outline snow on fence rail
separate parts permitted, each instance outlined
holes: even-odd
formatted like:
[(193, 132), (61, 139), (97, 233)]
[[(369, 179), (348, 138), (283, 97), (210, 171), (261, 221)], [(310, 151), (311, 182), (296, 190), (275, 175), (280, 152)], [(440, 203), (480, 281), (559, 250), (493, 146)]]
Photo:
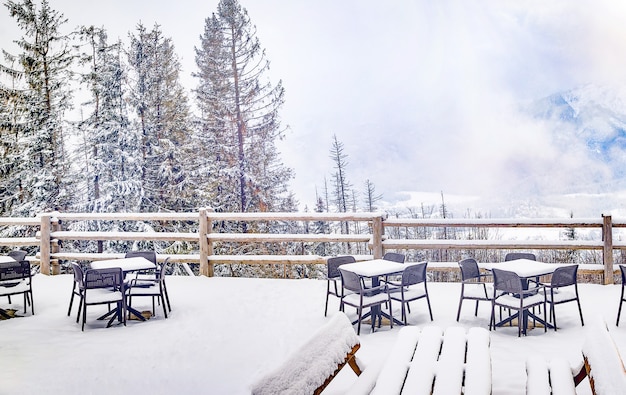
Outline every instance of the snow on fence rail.
[[(603, 266), (597, 270), (605, 284), (613, 284), (613, 250), (626, 250), (626, 241), (613, 240), (613, 228), (626, 228), (626, 218), (613, 220), (611, 216), (586, 219), (421, 219), (409, 219), (389, 218), (383, 213), (217, 213), (207, 209), (202, 209), (197, 212), (179, 213), (43, 213), (34, 218), (0, 218), (0, 227), (9, 226), (32, 228), (32, 234), (27, 237), (0, 237), (0, 246), (39, 246), (39, 252), (28, 259), (40, 263), (42, 273), (59, 273), (59, 260), (97, 260), (122, 254), (73, 252), (63, 250), (61, 241), (89, 240), (94, 241), (117, 240), (144, 241), (184, 241), (198, 244), (198, 249), (191, 254), (171, 255), (160, 255), (158, 259), (163, 260), (168, 257), (174, 262), (199, 263), (201, 275), (213, 276), (213, 264), (235, 263), (254, 264), (325, 264), (325, 257), (314, 255), (226, 255), (213, 253), (215, 244), (224, 242), (237, 243), (272, 243), (276, 242), (299, 243), (361, 243), (366, 245), (370, 253), (359, 259), (380, 258), (386, 250), (432, 249), (436, 250), (459, 249), (498, 249), (597, 250), (603, 252)], [(554, 240), (424, 239), (393, 237), (394, 228), (476, 228), (480, 229), (499, 228), (536, 228), (549, 229), (596, 228), (602, 232), (602, 240)], [(222, 233), (213, 231), (213, 225), (222, 221), (263, 222), (331, 222), (366, 223), (366, 233), (348, 234), (276, 233)], [(197, 224), (198, 232), (116, 232), (68, 231), (66, 225), (74, 221), (185, 221)]]

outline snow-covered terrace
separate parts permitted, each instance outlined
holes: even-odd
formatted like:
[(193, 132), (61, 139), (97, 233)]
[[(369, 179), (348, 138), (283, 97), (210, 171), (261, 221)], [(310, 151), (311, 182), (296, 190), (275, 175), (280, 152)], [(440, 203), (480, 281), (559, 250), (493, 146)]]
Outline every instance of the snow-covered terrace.
[[(0, 394), (100, 394), (123, 393), (175, 394), (188, 393), (219, 394), (248, 394), (254, 381), (284, 360), (331, 318), (323, 315), (326, 282), (322, 280), (293, 280), (205, 277), (168, 276), (167, 283), (173, 311), (165, 320), (157, 307), (157, 316), (145, 322), (130, 321), (127, 326), (104, 327), (104, 322), (93, 320), (104, 308), (90, 307), (85, 333), (75, 321), (75, 307), (71, 318), (66, 315), (72, 286), (72, 275), (46, 276), (39, 274), (34, 277), (35, 315), (0, 322)], [(500, 328), (490, 333), (493, 376), (493, 394), (525, 394), (525, 364), (528, 357), (538, 355), (549, 361), (553, 357), (565, 357), (573, 367), (580, 363), (586, 328), (581, 326), (575, 303), (558, 306), (557, 314), (560, 328), (557, 332), (533, 328), (526, 337), (517, 338), (517, 328)], [(408, 323), (421, 326), (433, 324), (445, 328), (457, 325), (488, 327), (489, 305), (481, 305), (478, 317), (474, 317), (472, 304), (466, 302), (459, 324), (455, 320), (460, 283), (429, 283), (434, 322), (429, 321), (421, 300), (413, 303)], [(615, 326), (621, 285), (579, 284), (582, 307), (587, 326), (596, 320), (606, 321), (621, 354), (626, 356), (626, 318), (620, 327)], [(357, 354), (364, 366), (386, 357), (396, 340), (399, 328), (384, 327), (372, 334), (366, 326), (360, 335), (361, 347)], [(353, 372), (346, 367), (323, 393), (342, 394), (356, 380)], [(586, 379), (577, 389), (580, 394), (590, 393)], [(149, 299), (142, 305), (133, 304), (143, 310), (150, 309)], [(331, 299), (330, 310), (337, 310), (338, 302)], [(6, 298), (2, 298), (0, 306), (7, 308)], [(18, 297), (13, 303), (21, 308)]]

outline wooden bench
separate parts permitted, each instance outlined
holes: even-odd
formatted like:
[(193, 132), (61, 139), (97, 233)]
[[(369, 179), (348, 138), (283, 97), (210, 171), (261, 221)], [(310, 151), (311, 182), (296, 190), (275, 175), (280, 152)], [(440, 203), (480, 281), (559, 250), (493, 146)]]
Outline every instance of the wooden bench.
[(587, 326), (585, 340), (582, 350), (582, 360), (579, 366), (572, 367), (568, 361), (562, 358), (556, 358), (549, 361), (537, 356), (528, 359), (526, 365), (527, 376), (526, 391), (527, 395), (576, 394), (576, 388), (585, 378), (589, 379), (591, 390), (594, 395), (609, 395), (626, 394), (626, 372), (621, 357), (605, 323), (596, 323)]
[(348, 394), (367, 393), (370, 388), (372, 394), (398, 394), (402, 393), (421, 394), (482, 394), (487, 395), (491, 394), (491, 364), (489, 332), (484, 328), (472, 328), (467, 331), (461, 327), (450, 327), (444, 331), (437, 326), (419, 327), (407, 326), (400, 330), (396, 341), (388, 357), (379, 369), (374, 381), (372, 377), (376, 369), (367, 368), (364, 374), (358, 378), (354, 388)]
[(347, 363), (357, 375), (361, 375), (361, 370), (357, 362), (355, 354), (360, 347), (359, 340), (348, 317), (343, 312), (338, 312), (304, 344), (295, 351), (284, 363), (256, 381), (253, 385), (251, 391), (252, 395), (275, 395), (280, 394), (301, 395), (320, 394)]

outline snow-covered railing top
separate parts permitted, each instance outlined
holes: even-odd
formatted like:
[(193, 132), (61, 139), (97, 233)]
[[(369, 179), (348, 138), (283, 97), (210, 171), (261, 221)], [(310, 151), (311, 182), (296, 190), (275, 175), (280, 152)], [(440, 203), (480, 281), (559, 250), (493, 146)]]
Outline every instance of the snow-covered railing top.
[[(324, 264), (325, 257), (304, 252), (300, 255), (279, 255), (225, 254), (216, 252), (215, 247), (223, 244), (288, 243), (357, 243), (366, 248), (358, 260), (380, 258), (386, 250), (400, 250), (493, 249), (594, 250), (602, 252), (603, 266), (598, 266), (606, 284), (613, 283), (613, 250), (626, 250), (626, 241), (619, 237), (613, 240), (612, 229), (626, 227), (626, 219), (612, 219), (611, 215), (599, 218), (487, 219), (412, 219), (390, 218), (384, 213), (294, 213), (282, 212), (236, 213), (214, 212), (209, 209), (202, 209), (197, 212), (171, 213), (67, 213), (57, 212), (43, 213), (31, 218), (0, 218), (0, 225), (32, 229), (32, 234), (20, 237), (0, 237), (0, 246), (40, 246), (40, 251), (28, 259), (40, 262), (42, 273), (58, 272), (58, 260), (97, 260), (113, 252), (89, 253), (64, 250), (62, 241), (106, 241), (110, 240), (184, 242), (192, 245), (197, 244), (197, 250), (187, 254), (166, 256), (173, 262), (199, 262), (201, 275), (213, 276), (213, 264), (235, 263), (252, 264)], [(558, 237), (517, 238), (489, 237), (446, 238), (444, 228), (477, 228), (482, 231), (491, 228), (536, 228), (566, 231), (575, 228), (599, 229), (602, 237), (587, 240)], [(182, 221), (192, 224), (193, 232), (152, 231), (132, 232), (106, 231), (72, 231), (69, 225), (80, 221), (99, 222), (122, 221), (156, 221), (167, 223)], [(250, 226), (256, 231), (240, 233), (219, 231), (217, 225), (224, 222), (252, 223), (256, 221), (268, 223), (296, 230), (277, 232), (277, 226)], [(350, 233), (337, 231), (318, 233), (310, 229), (318, 223), (349, 222)], [(428, 228), (438, 228), (437, 236), (419, 236)], [(398, 231), (402, 228), (415, 228), (410, 238)], [(258, 229), (275, 229), (271, 232)]]

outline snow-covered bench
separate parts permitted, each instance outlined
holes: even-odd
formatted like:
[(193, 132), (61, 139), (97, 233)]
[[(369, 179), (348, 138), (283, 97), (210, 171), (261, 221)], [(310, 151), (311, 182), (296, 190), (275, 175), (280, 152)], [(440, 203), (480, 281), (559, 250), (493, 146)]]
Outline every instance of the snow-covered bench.
[(576, 394), (575, 387), (588, 377), (592, 393), (596, 395), (609, 395), (626, 394), (626, 372), (621, 357), (605, 323), (600, 321), (586, 327), (585, 341), (582, 350), (583, 360), (579, 366), (573, 368), (567, 360), (560, 358), (552, 359), (549, 363), (541, 357), (532, 357), (527, 360), (527, 384), (526, 391), (527, 395), (560, 394)]
[(347, 363), (357, 375), (362, 374), (357, 362), (355, 354), (360, 347), (359, 340), (348, 317), (343, 312), (338, 312), (305, 343), (282, 364), (254, 383), (251, 390), (252, 395), (277, 395), (282, 394), (301, 395), (319, 394), (324, 389)]
[(402, 328), (390, 354), (380, 368), (377, 376), (372, 379), (374, 369), (368, 368), (357, 380), (355, 387), (350, 393), (367, 393), (370, 388), (372, 394), (398, 394), (402, 393), (421, 394), (482, 394), (487, 395), (491, 394), (491, 364), (489, 332), (484, 328), (470, 328), (467, 332), (462, 327), (451, 327), (443, 331), (440, 327), (430, 326), (423, 328), (408, 326)]

